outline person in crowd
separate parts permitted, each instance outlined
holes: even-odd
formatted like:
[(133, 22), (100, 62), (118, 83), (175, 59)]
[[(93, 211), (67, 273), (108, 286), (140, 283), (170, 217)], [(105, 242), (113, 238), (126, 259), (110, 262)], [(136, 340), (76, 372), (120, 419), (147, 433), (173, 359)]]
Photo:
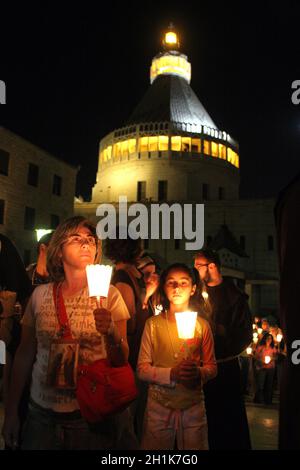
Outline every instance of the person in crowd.
[[(148, 300), (153, 293), (152, 283), (148, 283), (148, 291), (147, 293), (143, 275), (137, 268), (141, 256), (143, 252), (142, 243), (141, 239), (135, 239), (131, 238), (129, 233), (126, 239), (119, 239), (120, 227), (116, 228), (117, 239), (107, 239), (105, 246), (105, 256), (115, 264), (115, 270), (113, 274), (111, 282), (120, 292), (129, 311), (130, 317), (127, 323), (127, 336), (129, 347), (129, 362), (136, 373), (136, 368), (141, 339), (146, 321), (153, 313), (147, 306), (146, 298)], [(141, 382), (136, 375), (136, 380), (139, 393), (138, 397), (130, 407), (131, 417), (138, 440), (140, 441), (142, 433), (143, 419), (147, 397), (147, 385)]]
[(37, 261), (29, 265), (26, 269), (28, 275), (31, 281), (33, 287), (42, 284), (48, 283), (51, 281), (47, 269), (47, 250), (52, 237), (53, 232), (50, 232), (41, 237), (38, 242), (37, 247)]
[(156, 295), (159, 283), (159, 275), (160, 269), (152, 257), (144, 253), (138, 260), (137, 264), (137, 268), (143, 275), (145, 286), (146, 294), (143, 303), (143, 309), (149, 309), (149, 316), (156, 314), (156, 307), (159, 301), (158, 296)]
[(34, 291), (29, 301), (23, 318), (22, 338), (14, 362), (8, 401), (6, 405), (3, 435), (6, 443), (15, 448), (20, 438), (19, 431), (18, 405), (25, 385), (30, 374), (32, 378), (30, 393), (29, 411), (23, 430), (20, 443), (22, 449), (48, 450), (99, 449), (135, 448), (136, 444), (128, 424), (128, 410), (109, 417), (92, 430), (81, 415), (75, 389), (64, 389), (47, 385), (47, 372), (49, 367), (50, 351), (62, 342), (63, 327), (60, 323), (58, 313), (58, 298), (64, 301), (70, 329), (70, 335), (79, 348), (79, 363), (83, 364), (88, 356), (90, 363), (107, 357), (113, 366), (117, 367), (126, 363), (128, 359), (128, 351), (126, 323), (130, 315), (118, 290), (114, 286), (110, 286), (107, 299), (101, 309), (97, 308), (96, 299), (89, 297), (86, 273), (86, 266), (97, 261), (101, 254), (101, 244), (96, 235), (95, 226), (83, 217), (72, 217), (59, 225), (54, 233), (48, 248), (47, 257), (47, 269), (57, 288), (57, 295), (54, 295), (54, 283), (39, 285)]
[(173, 264), (166, 269), (161, 276), (159, 289), (164, 312), (147, 320), (142, 339), (138, 361), (138, 372), (140, 379), (149, 383), (149, 389), (141, 448), (148, 450), (173, 450), (176, 445), (179, 450), (201, 450), (208, 449), (206, 412), (202, 390), (203, 385), (209, 380), (216, 376), (217, 370), (214, 353), (213, 337), (208, 322), (198, 317), (195, 330), (195, 337), (187, 342), (189, 353), (187, 358), (183, 340), (179, 339), (176, 325), (175, 312), (183, 312), (189, 309), (190, 298), (195, 294), (196, 287), (193, 273), (185, 264)]
[(272, 403), (273, 390), (275, 370), (276, 363), (277, 357), (277, 350), (274, 343), (273, 336), (267, 332), (263, 337), (260, 343), (257, 347), (255, 351), (256, 384), (256, 391), (254, 399), (255, 403), (264, 403), (268, 405)]
[(263, 331), (262, 332), (263, 335), (267, 333), (269, 333), (270, 327), (270, 325), (267, 319), (265, 318), (263, 318), (261, 322), (261, 327)]
[[(20, 320), (20, 314), (24, 308), (31, 293), (31, 285), (26, 273), (24, 265), (16, 248), (10, 239), (0, 233), (0, 340), (4, 342), (6, 346), (6, 363), (3, 367), (3, 399), (5, 404), (8, 397), (8, 388), (10, 380), (11, 370), (13, 359), (20, 340), (21, 331)], [(26, 407), (22, 405), (18, 411), (20, 416), (23, 420), (26, 412)], [(20, 307), (17, 311), (17, 303)]]
[(252, 317), (248, 306), (247, 295), (237, 288), (231, 279), (224, 278), (221, 274), (221, 266), (218, 254), (214, 251), (206, 249), (196, 253), (194, 265), (198, 271), (201, 279), (204, 283), (206, 295), (202, 302), (209, 302), (210, 308), (209, 317), (215, 341), (215, 351), (218, 367), (218, 374), (216, 378), (208, 382), (204, 387), (208, 423), (209, 449), (242, 449), (246, 450), (251, 448), (247, 417), (240, 384), (240, 370), (238, 356), (252, 341)]

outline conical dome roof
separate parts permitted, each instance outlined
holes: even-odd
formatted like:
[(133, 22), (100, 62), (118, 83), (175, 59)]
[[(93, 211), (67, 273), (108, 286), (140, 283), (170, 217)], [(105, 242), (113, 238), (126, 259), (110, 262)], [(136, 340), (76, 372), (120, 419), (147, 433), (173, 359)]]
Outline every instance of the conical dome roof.
[(217, 127), (186, 80), (178, 76), (169, 74), (170, 75), (162, 75), (158, 76), (148, 90), (125, 124), (125, 125), (149, 122), (158, 122), (165, 121), (177, 123), (188, 124), (195, 126), (201, 125), (216, 129)]

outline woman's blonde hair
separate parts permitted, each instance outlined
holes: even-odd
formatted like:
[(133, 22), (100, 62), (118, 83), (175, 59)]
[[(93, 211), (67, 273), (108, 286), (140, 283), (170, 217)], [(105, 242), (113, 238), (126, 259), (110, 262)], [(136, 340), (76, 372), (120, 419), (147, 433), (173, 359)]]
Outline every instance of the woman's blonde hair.
[(47, 269), (51, 279), (55, 282), (63, 281), (65, 277), (61, 256), (61, 250), (62, 246), (70, 236), (74, 234), (79, 227), (83, 227), (88, 229), (94, 237), (96, 242), (96, 253), (94, 263), (98, 263), (101, 258), (102, 250), (102, 245), (101, 240), (97, 237), (95, 224), (81, 216), (75, 216), (64, 221), (58, 226), (53, 234), (47, 250)]

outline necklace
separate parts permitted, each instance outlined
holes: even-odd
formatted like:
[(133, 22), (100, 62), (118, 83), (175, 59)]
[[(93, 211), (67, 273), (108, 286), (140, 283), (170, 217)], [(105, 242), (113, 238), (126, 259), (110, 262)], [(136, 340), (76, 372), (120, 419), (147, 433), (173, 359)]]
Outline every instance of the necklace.
[(176, 360), (178, 358), (179, 354), (175, 351), (173, 343), (171, 336), (170, 329), (169, 330), (168, 313), (166, 309), (165, 314), (166, 312), (166, 317), (167, 329), (170, 342), (173, 354), (173, 356)]

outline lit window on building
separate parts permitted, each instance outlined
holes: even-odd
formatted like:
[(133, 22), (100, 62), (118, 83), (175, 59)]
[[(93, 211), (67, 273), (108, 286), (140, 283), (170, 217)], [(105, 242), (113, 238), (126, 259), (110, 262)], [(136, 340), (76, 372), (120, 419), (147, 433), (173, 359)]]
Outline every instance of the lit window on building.
[(232, 164), (238, 168), (239, 168), (239, 158), (238, 154), (229, 147), (228, 146), (227, 153), (228, 162)]
[(137, 201), (141, 201), (146, 199), (146, 181), (138, 181), (137, 184)]
[(219, 144), (219, 158), (226, 160), (226, 146), (222, 144)]
[(185, 152), (190, 152), (191, 150), (191, 138), (189, 137), (182, 137), (181, 142), (182, 140), (182, 151)]
[(168, 151), (168, 144), (169, 140), (168, 136), (159, 136), (158, 139), (158, 147), (159, 151)]
[(192, 138), (192, 152), (196, 153), (200, 153), (201, 151), (201, 140), (196, 138)]
[(52, 214), (51, 213), (50, 220), (50, 228), (55, 230), (59, 224), (60, 222), (60, 217), (58, 215)]
[(7, 176), (8, 175), (9, 163), (9, 153), (4, 150), (0, 149), (0, 174)]
[(38, 186), (39, 168), (37, 165), (30, 163), (29, 164), (28, 169), (28, 173), (27, 182), (29, 185), (37, 187)]
[(141, 137), (139, 140), (139, 151), (142, 152), (148, 152), (148, 137)]
[(135, 153), (136, 151), (136, 139), (129, 139), (128, 142), (128, 150), (130, 154)]
[(127, 157), (128, 155), (128, 140), (124, 140), (126, 141), (121, 142), (121, 153), (122, 157)]
[(162, 55), (164, 56), (154, 58), (152, 62), (150, 73), (150, 80), (152, 84), (156, 77), (162, 74), (171, 74), (180, 76), (186, 79), (190, 84), (191, 76), (191, 64), (183, 57), (179, 58), (178, 56), (169, 54)]
[(164, 180), (162, 180), (158, 182), (158, 201), (162, 201), (167, 200), (167, 184), (168, 182)]
[(203, 151), (205, 155), (211, 155), (211, 142), (207, 140), (204, 140), (203, 145)]
[(209, 185), (205, 183), (203, 183), (202, 188), (202, 197), (203, 201), (209, 199)]
[(274, 237), (270, 235), (268, 237), (268, 251), (274, 251)]
[(115, 160), (118, 160), (121, 156), (121, 144), (122, 143), (118, 142), (117, 143), (113, 145), (113, 156)]
[(171, 150), (174, 151), (181, 151), (181, 136), (172, 136), (171, 139)]
[(214, 157), (218, 157), (219, 155), (218, 148), (218, 144), (216, 142), (212, 141), (211, 144), (211, 155)]
[(158, 137), (156, 136), (151, 136), (153, 137), (149, 137), (149, 150), (150, 152), (157, 151), (158, 149)]
[(24, 220), (24, 229), (27, 230), (33, 230), (35, 225), (35, 209), (30, 207), (25, 207)]
[(107, 146), (109, 147), (106, 147), (103, 151), (104, 160), (105, 162), (111, 159), (112, 155), (112, 146)]
[(0, 199), (0, 223), (1, 225), (4, 224), (4, 220), (5, 208), (5, 200)]
[(59, 196), (61, 195), (62, 183), (62, 178), (59, 176), (55, 174), (53, 177), (53, 182), (52, 193), (55, 195)]

